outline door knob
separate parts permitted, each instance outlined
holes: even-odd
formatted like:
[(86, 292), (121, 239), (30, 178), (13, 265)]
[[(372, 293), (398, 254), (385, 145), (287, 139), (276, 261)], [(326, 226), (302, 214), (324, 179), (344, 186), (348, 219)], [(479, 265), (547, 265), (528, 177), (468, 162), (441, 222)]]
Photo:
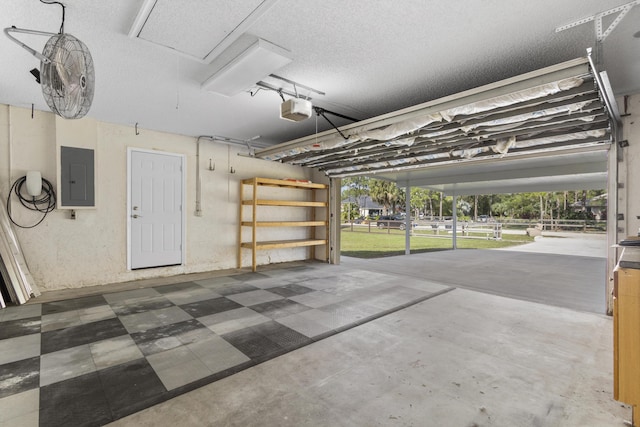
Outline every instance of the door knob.
[(134, 218), (135, 219), (141, 217), (140, 215), (134, 214), (133, 213), (132, 218)]

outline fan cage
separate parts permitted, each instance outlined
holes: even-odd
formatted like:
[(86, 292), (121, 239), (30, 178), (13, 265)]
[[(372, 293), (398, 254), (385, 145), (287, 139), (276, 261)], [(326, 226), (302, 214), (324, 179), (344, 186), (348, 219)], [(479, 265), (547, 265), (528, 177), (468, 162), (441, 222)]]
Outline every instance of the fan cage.
[(77, 119), (86, 115), (91, 106), (94, 94), (95, 78), (93, 61), (90, 52), (84, 43), (72, 35), (63, 33), (54, 35), (48, 40), (43, 50), (43, 56), (49, 59), (49, 63), (41, 62), (41, 84), (43, 95), (48, 106), (55, 113), (67, 119)]

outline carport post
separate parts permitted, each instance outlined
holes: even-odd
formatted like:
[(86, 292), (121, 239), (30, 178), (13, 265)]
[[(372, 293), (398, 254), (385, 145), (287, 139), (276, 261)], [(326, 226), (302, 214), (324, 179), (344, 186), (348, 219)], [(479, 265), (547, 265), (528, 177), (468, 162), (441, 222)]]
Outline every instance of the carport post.
[(452, 205), (452, 247), (454, 250), (457, 249), (457, 196), (454, 192), (453, 196)]
[(410, 255), (410, 245), (411, 223), (411, 213), (410, 196), (410, 192), (411, 188), (408, 182), (405, 188), (405, 248), (405, 255)]

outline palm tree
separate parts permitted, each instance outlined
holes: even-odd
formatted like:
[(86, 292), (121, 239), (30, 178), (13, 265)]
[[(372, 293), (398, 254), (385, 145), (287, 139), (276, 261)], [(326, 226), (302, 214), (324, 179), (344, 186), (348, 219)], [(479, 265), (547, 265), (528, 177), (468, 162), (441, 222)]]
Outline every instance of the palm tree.
[(399, 199), (400, 194), (400, 190), (395, 183), (387, 181), (372, 179), (370, 183), (370, 195), (373, 201), (383, 205), (385, 214), (388, 214), (390, 209), (394, 209), (396, 203)]

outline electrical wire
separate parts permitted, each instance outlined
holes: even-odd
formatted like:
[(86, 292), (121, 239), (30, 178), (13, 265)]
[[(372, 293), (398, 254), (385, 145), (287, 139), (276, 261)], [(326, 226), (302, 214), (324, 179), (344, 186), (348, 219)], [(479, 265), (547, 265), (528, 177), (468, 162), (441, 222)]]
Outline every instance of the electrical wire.
[[(55, 209), (56, 205), (56, 196), (52, 183), (42, 177), (42, 191), (41, 196), (29, 196), (31, 199), (23, 195), (22, 189), (26, 182), (26, 176), (23, 176), (14, 182), (9, 192), (6, 207), (9, 218), (14, 225), (26, 229), (33, 228), (43, 222), (47, 215)], [(10, 204), (11, 196), (12, 192), (16, 194), (21, 204), (26, 208), (32, 211), (43, 213), (43, 217), (35, 224), (30, 226), (24, 226), (19, 224), (12, 218)]]
[(50, 1), (40, 0), (41, 3), (50, 5), (53, 4), (57, 4), (61, 6), (62, 8), (62, 20), (61, 25), (59, 30), (59, 34), (63, 34), (64, 33), (65, 13), (66, 7), (63, 3), (56, 1)]

